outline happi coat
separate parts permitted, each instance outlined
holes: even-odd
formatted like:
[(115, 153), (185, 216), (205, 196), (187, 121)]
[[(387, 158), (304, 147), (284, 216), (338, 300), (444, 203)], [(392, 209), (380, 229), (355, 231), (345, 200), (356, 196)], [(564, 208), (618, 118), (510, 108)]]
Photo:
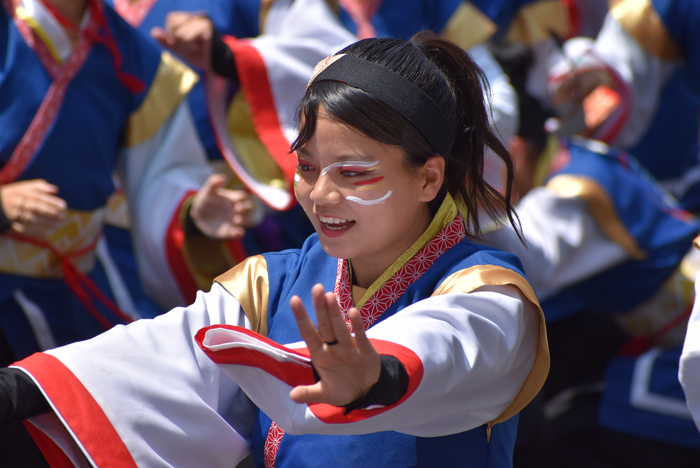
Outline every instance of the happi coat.
[(691, 420), (677, 376), (679, 359), (686, 325), (694, 297), (693, 286), (700, 258), (691, 243), (700, 230), (700, 221), (685, 210), (626, 152), (612, 149), (599, 142), (577, 138), (563, 142), (546, 162), (550, 171), (543, 186), (532, 190), (520, 201), (517, 209), (529, 248), (520, 248), (511, 229), (504, 227), (486, 235), (488, 244), (518, 253), (540, 299), (548, 324), (579, 314), (611, 315), (631, 339), (607, 365), (598, 420), (601, 425), (621, 432), (700, 449), (700, 437)]
[[(31, 429), (45, 454), (71, 461), (65, 466), (163, 466), (196, 467), (235, 466), (251, 449), (256, 466), (385, 466), (449, 466), (456, 463), (487, 467), (511, 467), (518, 412), (539, 390), (547, 373), (549, 363), (544, 326), (537, 300), (513, 256), (469, 242), (456, 208), (449, 195), (424, 234), (363, 294), (350, 284), (349, 261), (333, 259), (323, 252), (314, 234), (301, 249), (252, 257), (218, 279), (209, 293), (200, 293), (194, 305), (110, 331), (95, 339), (36, 355), (16, 364), (39, 384), (55, 412), (31, 419)], [(394, 405), (356, 410), (345, 416), (343, 408), (322, 404), (296, 404), (287, 396), (292, 386), (314, 382), (307, 351), (294, 324), (288, 299), (297, 293), (308, 306), (311, 287), (318, 282), (335, 292), (342, 310), (347, 311), (354, 302), (360, 309), (369, 337), (378, 352), (396, 357), (406, 368), (409, 378), (407, 393)]]
[(596, 121), (597, 127), (586, 135), (628, 151), (679, 200), (683, 208), (694, 211), (700, 206), (700, 166), (698, 162), (698, 129), (700, 125), (700, 76), (698, 42), (698, 27), (700, 23), (700, 6), (693, 0), (617, 0), (610, 3), (610, 10), (595, 41), (589, 46), (566, 48), (566, 56), (551, 71), (549, 78), (551, 88), (555, 86), (574, 68), (579, 70), (604, 69), (610, 83), (596, 90), (584, 106), (588, 114), (586, 120)]
[(130, 214), (143, 277), (156, 294), (182, 302), (183, 293), (177, 279), (190, 260), (182, 223), (187, 205), (210, 172), (195, 134), (185, 96), (198, 77), (170, 55), (156, 50), (107, 6), (98, 1), (90, 1), (77, 44), (73, 45), (55, 16), (38, 0), (5, 1), (0, 9), (0, 65), (2, 72), (0, 79), (0, 184), (42, 178), (57, 186), (69, 209), (66, 218), (43, 239), (30, 239), (8, 230), (0, 236), (0, 323), (16, 357), (96, 335), (115, 324), (129, 321), (140, 316), (102, 238), (102, 226), (109, 210), (108, 198), (114, 191), (113, 173), (118, 171), (126, 192), (134, 202)]

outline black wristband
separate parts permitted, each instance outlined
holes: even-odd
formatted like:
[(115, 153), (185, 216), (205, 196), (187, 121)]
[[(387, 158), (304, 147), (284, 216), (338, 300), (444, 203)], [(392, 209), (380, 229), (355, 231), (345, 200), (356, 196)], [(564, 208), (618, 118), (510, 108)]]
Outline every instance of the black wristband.
[(211, 56), (211, 60), (212, 70), (217, 74), (225, 77), (233, 81), (238, 82), (238, 76), (235, 64), (233, 53), (223, 40), (219, 32), (214, 28), (212, 37)]
[(199, 229), (191, 215), (191, 209), (192, 205), (191, 202), (187, 208), (186, 215), (183, 224), (183, 231), (186, 237), (198, 236), (202, 236), (206, 237), (206, 235)]
[(346, 415), (354, 410), (366, 408), (373, 405), (389, 406), (397, 402), (405, 393), (407, 389), (409, 380), (407, 372), (403, 364), (397, 358), (387, 355), (380, 355), (381, 363), (381, 369), (379, 379), (370, 389), (367, 394), (351, 403), (344, 406)]
[(1, 198), (0, 199), (0, 233), (5, 231), (9, 229), (10, 228), (12, 224), (12, 220), (9, 219), (4, 211), (2, 207)]
[(2, 368), (0, 371), (0, 427), (38, 415), (50, 412), (52, 409), (39, 388), (29, 376), (22, 370), (15, 368)]

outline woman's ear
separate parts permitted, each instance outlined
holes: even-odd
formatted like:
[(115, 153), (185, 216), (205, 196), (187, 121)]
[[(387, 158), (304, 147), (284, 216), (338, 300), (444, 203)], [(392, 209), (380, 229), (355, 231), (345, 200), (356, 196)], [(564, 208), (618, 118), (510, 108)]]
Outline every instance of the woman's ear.
[(445, 159), (441, 156), (433, 156), (427, 160), (425, 164), (421, 167), (420, 171), (422, 175), (422, 181), (423, 183), (421, 195), (421, 201), (427, 202), (431, 201), (435, 198), (442, 187), (444, 179), (445, 163)]

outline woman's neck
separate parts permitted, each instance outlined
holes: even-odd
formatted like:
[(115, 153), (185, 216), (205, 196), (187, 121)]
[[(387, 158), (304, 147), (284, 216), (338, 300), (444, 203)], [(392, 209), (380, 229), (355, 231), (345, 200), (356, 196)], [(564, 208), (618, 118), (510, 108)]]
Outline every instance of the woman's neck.
[(425, 209), (420, 212), (417, 216), (416, 222), (411, 223), (413, 227), (407, 234), (405, 243), (400, 245), (394, 250), (383, 255), (374, 255), (370, 257), (351, 258), (352, 272), (351, 284), (367, 289), (386, 271), (390, 268), (393, 263), (417, 241), (426, 230), (432, 221), (432, 216), (426, 203)]
[[(60, 13), (78, 27), (81, 23), (87, 8), (88, 0), (48, 0), (56, 9)], [(72, 32), (77, 35), (78, 31), (66, 31), (70, 34)]]

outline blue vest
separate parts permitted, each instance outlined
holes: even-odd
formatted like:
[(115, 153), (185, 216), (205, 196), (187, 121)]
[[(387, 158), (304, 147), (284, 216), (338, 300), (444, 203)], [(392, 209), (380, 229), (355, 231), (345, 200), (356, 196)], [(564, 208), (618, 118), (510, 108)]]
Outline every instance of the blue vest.
[[(151, 43), (160, 49), (160, 45), (150, 37), (150, 30), (154, 27), (164, 27), (166, 15), (173, 11), (202, 12), (210, 17), (216, 29), (223, 35), (229, 35), (239, 38), (255, 37), (259, 35), (259, 20), (260, 0), (162, 0), (156, 1), (137, 29), (147, 37)], [(209, 158), (214, 160), (223, 158), (218, 148), (206, 107), (205, 90), (202, 79), (191, 90), (188, 95), (188, 103), (201, 141)], [(115, 0), (105, 0), (108, 4), (113, 4)]]
[[(141, 105), (155, 76), (160, 60), (160, 52), (122, 20), (109, 6), (105, 6), (104, 14), (123, 58), (122, 70), (139, 78), (146, 85), (146, 91), (133, 95), (116, 76), (112, 56), (106, 47), (94, 43), (85, 62), (68, 87), (61, 107), (53, 124), (33, 159), (17, 180), (44, 179), (59, 187), (59, 196), (65, 200), (71, 209), (90, 211), (102, 207), (114, 189), (112, 179), (123, 130), (129, 116)], [(21, 358), (40, 350), (31, 327), (22, 310), (11, 298), (15, 290), (19, 289), (45, 312), (58, 346), (89, 338), (105, 330), (89, 313), (61, 279), (42, 279), (0, 274), (0, 324), (16, 357)], [(0, 167), (6, 163), (29, 126), (52, 82), (36, 55), (25, 42), (5, 9), (0, 7), (0, 149)], [(113, 299), (105, 272), (98, 263), (89, 276), (106, 296)], [(121, 321), (99, 303), (99, 310), (115, 324)]]
[[(487, 442), (485, 425), (463, 433), (431, 438), (418, 437), (390, 431), (350, 436), (304, 435), (297, 436), (285, 434), (277, 454), (276, 465), (280, 467), (326, 467), (330, 466), (405, 467), (437, 467), (462, 466), (491, 468), (512, 466), (512, 454), (517, 426), (517, 416), (492, 427), (491, 440)], [(313, 234), (300, 250), (265, 254), (269, 278), (268, 336), (275, 341), (283, 344), (301, 341), (289, 304), (290, 297), (297, 294), (306, 305), (311, 303), (310, 291), (313, 285), (321, 282), (326, 290), (333, 290), (336, 279), (337, 259), (327, 255), (321, 247), (317, 236)], [(456, 272), (476, 265), (491, 264), (514, 270), (523, 276), (521, 264), (515, 256), (464, 240), (442, 255), (422, 277), (408, 287), (404, 294), (378, 319), (377, 323), (393, 315), (406, 307), (431, 295), (445, 278)], [(264, 466), (262, 454), (271, 419), (259, 410), (251, 446), (257, 466)], [(313, 311), (309, 310), (311, 319), (315, 322)]]
[[(560, 294), (541, 303), (548, 322), (579, 312), (623, 313), (630, 310), (655, 294), (690, 249), (694, 238), (700, 229), (700, 221), (679, 210), (677, 202), (661, 189), (636, 160), (621, 151), (611, 150), (606, 154), (599, 153), (581, 145), (568, 143), (571, 158), (569, 163), (551, 176), (565, 174), (590, 177), (600, 184), (610, 196), (620, 219), (629, 232), (648, 255), (645, 260), (632, 260), (563, 290)], [(658, 398), (666, 399), (682, 409), (685, 405), (684, 395), (678, 379), (678, 368), (681, 346), (674, 349), (660, 352), (657, 356), (655, 349), (640, 357), (616, 356), (607, 367), (598, 420), (601, 425), (621, 432), (700, 449), (700, 436), (686, 409), (687, 417), (660, 412), (650, 407), (644, 408), (631, 402), (632, 387), (649, 396), (648, 401)], [(648, 379), (641, 383), (632, 376), (648, 369)]]
[[(664, 191), (647, 173), (634, 158), (629, 157), (625, 152), (612, 149), (606, 154), (596, 152), (584, 146), (565, 141), (570, 152), (570, 162), (549, 177), (560, 175), (583, 176), (594, 180), (607, 192), (615, 207), (619, 219), (647, 256), (642, 260), (630, 260), (593, 277), (563, 289), (560, 293), (541, 304), (548, 322), (556, 320), (581, 311), (612, 313), (628, 311), (653, 295), (680, 263), (700, 230), (700, 221), (679, 209), (677, 202)], [(624, 282), (627, 287), (619, 287)]]

